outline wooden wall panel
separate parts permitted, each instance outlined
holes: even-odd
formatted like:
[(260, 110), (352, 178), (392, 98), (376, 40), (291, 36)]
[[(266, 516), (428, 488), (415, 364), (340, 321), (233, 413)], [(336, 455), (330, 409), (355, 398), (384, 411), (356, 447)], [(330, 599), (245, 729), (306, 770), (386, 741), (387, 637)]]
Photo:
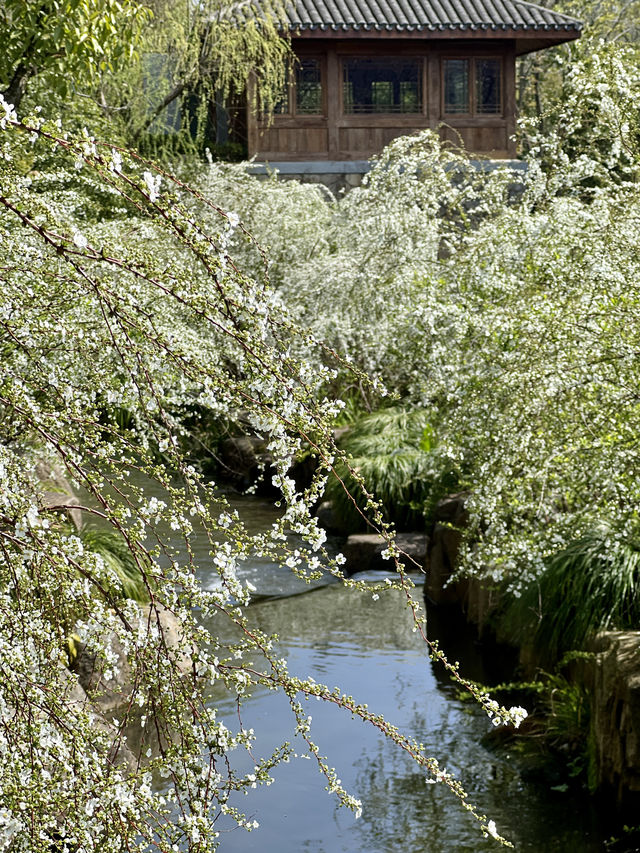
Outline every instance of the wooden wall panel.
[(360, 127), (339, 127), (339, 137), (340, 159), (366, 159), (381, 152), (392, 140), (400, 136), (414, 133), (421, 128), (387, 126), (383, 127), (372, 126)]
[(257, 136), (257, 150), (279, 150), (280, 140), (279, 130), (276, 127), (272, 126), (266, 129), (260, 129)]
[(479, 153), (502, 152), (506, 152), (508, 147), (506, 126), (501, 127), (479, 127), (473, 128), (470, 144), (470, 150)]
[(458, 148), (462, 143), (466, 148), (468, 144), (468, 140), (465, 136), (465, 131), (469, 130), (468, 128), (460, 127), (453, 128), (448, 125), (442, 124), (439, 129), (440, 137), (443, 142), (449, 142), (454, 148)]
[(459, 147), (461, 140), (464, 147), (469, 153), (487, 156), (492, 155), (503, 157), (510, 156), (508, 140), (508, 134), (506, 124), (489, 127), (479, 125), (465, 126), (460, 123), (454, 128), (449, 126), (441, 126), (440, 131), (441, 140), (450, 142), (454, 147)]
[[(280, 127), (274, 125), (261, 131), (258, 142), (258, 156), (271, 160), (286, 160), (326, 159), (328, 154), (328, 135), (326, 127), (294, 128)], [(285, 151), (287, 156), (282, 156)]]
[(327, 130), (323, 128), (300, 129), (298, 136), (298, 144), (296, 153), (306, 153), (323, 151), (327, 151), (328, 145), (328, 137)]
[[(456, 147), (462, 144), (470, 153), (482, 156), (507, 157), (515, 155), (515, 144), (510, 140), (515, 127), (514, 70), (514, 42), (507, 39), (493, 43), (470, 39), (469, 43), (452, 38), (437, 44), (427, 39), (417, 40), (410, 45), (403, 39), (390, 37), (387, 43), (378, 39), (318, 38), (306, 45), (304, 39), (296, 39), (294, 47), (301, 56), (321, 57), (326, 95), (322, 115), (274, 115), (272, 126), (266, 127), (255, 120), (249, 130), (249, 151), (271, 161), (330, 159), (335, 160), (367, 159), (378, 153), (396, 137), (413, 133), (424, 127), (437, 128), (442, 120), (450, 125), (441, 127), (440, 136)], [(348, 114), (344, 112), (342, 102), (342, 58), (356, 55), (368, 56), (375, 55), (386, 56), (409, 55), (424, 58), (423, 73), (424, 100), (422, 114)], [(442, 112), (442, 65), (444, 58), (471, 58), (486, 57), (500, 57), (503, 69), (503, 114), (482, 115), (476, 114), (444, 116)]]

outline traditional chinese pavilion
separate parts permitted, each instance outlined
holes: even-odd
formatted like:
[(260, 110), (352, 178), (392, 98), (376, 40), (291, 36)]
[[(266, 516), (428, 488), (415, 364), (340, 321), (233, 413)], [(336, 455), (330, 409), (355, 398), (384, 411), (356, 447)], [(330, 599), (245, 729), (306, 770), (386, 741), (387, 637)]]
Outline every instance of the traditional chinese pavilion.
[(494, 158), (514, 157), (515, 105), (515, 57), (575, 39), (580, 35), (581, 23), (555, 12), (520, 0), (294, 0), (287, 10), (293, 50), (299, 60), (274, 117), (269, 122), (250, 112), (248, 116), (248, 154), (270, 162), (323, 160), (328, 161), (365, 160), (377, 153), (394, 138), (420, 129), (440, 127), (443, 138), (463, 143), (469, 152)]

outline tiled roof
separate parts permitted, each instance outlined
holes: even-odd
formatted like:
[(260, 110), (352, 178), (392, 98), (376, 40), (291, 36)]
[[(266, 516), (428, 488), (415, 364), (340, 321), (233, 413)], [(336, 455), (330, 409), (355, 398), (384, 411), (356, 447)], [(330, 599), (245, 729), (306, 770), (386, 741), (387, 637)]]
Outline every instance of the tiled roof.
[(577, 33), (582, 27), (578, 21), (545, 8), (520, 0), (292, 0), (287, 8), (287, 15), (292, 30), (374, 30), (400, 31), (513, 30), (535, 32), (563, 31)]

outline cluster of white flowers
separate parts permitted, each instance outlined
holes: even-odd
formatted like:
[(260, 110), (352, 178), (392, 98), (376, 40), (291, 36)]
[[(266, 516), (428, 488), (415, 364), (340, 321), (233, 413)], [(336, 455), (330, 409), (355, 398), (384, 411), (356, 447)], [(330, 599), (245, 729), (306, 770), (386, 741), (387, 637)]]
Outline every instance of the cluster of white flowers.
[(155, 202), (158, 200), (162, 176), (158, 174), (154, 174), (149, 171), (144, 171), (143, 176), (150, 202)]
[(0, 117), (0, 129), (5, 130), (7, 126), (7, 122), (17, 122), (17, 116), (14, 108), (12, 104), (6, 102), (1, 93), (0, 95), (0, 109), (3, 113)]
[(517, 706), (513, 706), (508, 709), (500, 706), (498, 702), (490, 699), (486, 694), (480, 697), (484, 707), (491, 721), (494, 726), (507, 725), (511, 725), (515, 728), (519, 728), (520, 724), (528, 717), (528, 712), (523, 707)]

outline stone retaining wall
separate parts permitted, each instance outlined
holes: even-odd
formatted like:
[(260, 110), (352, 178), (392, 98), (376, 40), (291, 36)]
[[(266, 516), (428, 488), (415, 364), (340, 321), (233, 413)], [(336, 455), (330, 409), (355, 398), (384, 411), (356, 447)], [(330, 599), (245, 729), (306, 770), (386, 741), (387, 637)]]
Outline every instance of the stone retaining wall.
[(281, 180), (297, 180), (301, 182), (321, 184), (328, 188), (332, 194), (337, 195), (348, 190), (361, 185), (364, 175), (370, 171), (371, 165), (368, 160), (356, 160), (352, 161), (319, 161), (264, 163), (255, 162), (248, 165), (249, 172), (261, 179), (265, 179), (274, 174)]
[[(301, 182), (320, 184), (328, 188), (333, 195), (337, 195), (348, 190), (361, 185), (364, 175), (371, 170), (372, 162), (368, 160), (354, 160), (350, 161), (287, 161), (270, 163), (266, 162), (250, 162), (247, 167), (250, 173), (263, 179), (275, 174), (281, 180), (297, 180)], [(509, 168), (515, 173), (526, 171), (527, 165), (524, 161), (516, 160), (470, 160), (477, 170), (489, 171), (503, 167)]]
[[(628, 811), (640, 804), (640, 632), (606, 632), (598, 635), (592, 646), (593, 656), (577, 663), (572, 669), (572, 679), (585, 685), (589, 693), (594, 757), (594, 778), (589, 781), (601, 793), (610, 795), (618, 805)], [(467, 620), (482, 630), (488, 615), (498, 602), (497, 591), (472, 578), (447, 584), (455, 569), (462, 529), (467, 521), (464, 505), (467, 495), (462, 493), (446, 497), (437, 507), (431, 531), (426, 566), (425, 595), (436, 604), (455, 605), (463, 611)], [(530, 658), (530, 649), (523, 647), (520, 651), (520, 658), (526, 669), (536, 668)], [(500, 637), (502, 643), (508, 638)]]

